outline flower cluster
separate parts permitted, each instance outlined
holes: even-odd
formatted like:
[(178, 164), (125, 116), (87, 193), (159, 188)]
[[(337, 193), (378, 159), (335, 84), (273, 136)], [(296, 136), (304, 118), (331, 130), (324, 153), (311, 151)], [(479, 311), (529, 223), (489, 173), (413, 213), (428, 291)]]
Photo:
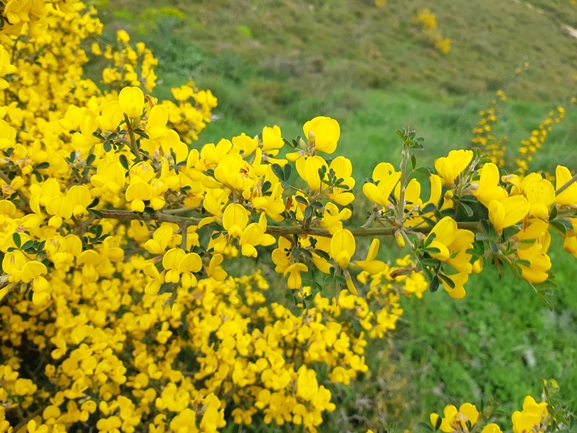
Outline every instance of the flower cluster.
[(492, 99), (488, 108), (482, 110), (478, 113), (480, 118), (473, 130), (473, 137), (471, 141), (474, 146), (481, 146), (493, 163), (500, 167), (505, 167), (505, 151), (508, 143), (507, 136), (496, 136), (494, 130), (496, 125), (500, 118), (501, 112), (501, 103), (507, 101), (507, 96), (502, 90), (498, 90), (495, 94), (495, 98)]
[(527, 172), (529, 168), (529, 164), (533, 159), (532, 155), (539, 149), (541, 149), (548, 135), (552, 130), (554, 125), (558, 124), (565, 118), (566, 112), (565, 107), (559, 106), (554, 110), (550, 111), (547, 118), (539, 124), (538, 128), (531, 131), (530, 137), (521, 141), (519, 149), (519, 155), (515, 161), (518, 171), (523, 174)]
[(420, 25), (423, 32), (426, 36), (428, 40), (437, 50), (443, 54), (447, 54), (451, 48), (451, 38), (443, 38), (437, 29), (437, 19), (435, 14), (428, 9), (422, 9), (416, 14), (415, 21)]
[[(480, 413), (475, 406), (469, 403), (463, 403), (458, 410), (454, 405), (447, 405), (444, 409), (443, 417), (435, 413), (430, 414), (430, 421), (436, 430), (440, 430), (445, 433), (468, 433), (472, 431), (478, 431), (481, 433), (502, 433), (501, 428), (495, 423), (486, 423), (486, 416), (482, 416), (484, 423), (480, 420)], [(523, 411), (516, 411), (511, 415), (513, 433), (544, 433), (548, 431), (552, 421), (549, 415), (547, 402), (543, 402), (537, 403), (533, 397), (529, 396), (524, 398)], [(481, 431), (478, 426), (484, 424)]]

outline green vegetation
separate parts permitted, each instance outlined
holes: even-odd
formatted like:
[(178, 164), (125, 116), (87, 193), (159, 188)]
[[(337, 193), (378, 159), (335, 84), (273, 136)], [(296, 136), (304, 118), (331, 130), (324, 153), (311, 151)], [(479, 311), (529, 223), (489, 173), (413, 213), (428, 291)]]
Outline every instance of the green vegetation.
[[(200, 145), (245, 132), (253, 136), (265, 125), (279, 124), (288, 138), (300, 134), (303, 122), (319, 114), (338, 118), (342, 128), (341, 151), (352, 159), (359, 185), (378, 160), (395, 162), (399, 143), (394, 129), (411, 125), (427, 140), (421, 162), (428, 163), (452, 149), (469, 145), (479, 111), (486, 107), (497, 89), (503, 88), (512, 99), (506, 102), (499, 132), (509, 137), (511, 157), (519, 144), (559, 103), (569, 109), (566, 119), (548, 136), (544, 151), (537, 153), (533, 168), (548, 170), (561, 161), (573, 168), (577, 168), (577, 113), (568, 106), (577, 80), (576, 40), (563, 26), (577, 27), (577, 7), (566, 0), (485, 0), (477, 3), (466, 0), (389, 0), (385, 7), (377, 8), (370, 0), (251, 0), (179, 0), (162, 10), (163, 2), (148, 0), (118, 0), (102, 8), (102, 18), (111, 28), (132, 27), (132, 36), (146, 42), (160, 59), (159, 76), (167, 78), (156, 92), (167, 97), (168, 88), (194, 77), (199, 87), (210, 88), (220, 100), (216, 119), (201, 136)], [(473, 279), (465, 299), (455, 302), (443, 293), (427, 294), (425, 300), (406, 299), (404, 319), (385, 346), (367, 348), (371, 371), (351, 386), (336, 388), (335, 397), (343, 411), (332, 413), (322, 431), (365, 430), (398, 431), (427, 419), (430, 412), (442, 410), (445, 403), (488, 400), (491, 395), (509, 413), (519, 407), (527, 391), (538, 397), (542, 379), (556, 378), (563, 393), (577, 411), (577, 301), (575, 259), (562, 250), (559, 238), (551, 252), (558, 288), (551, 291), (552, 312), (530, 287), (506, 273), (500, 278), (496, 271)], [(411, 18), (424, 6), (436, 14), (441, 34), (453, 40), (451, 52), (444, 56), (429, 45)], [(515, 74), (515, 69), (526, 61), (531, 65), (525, 72)], [(115, 35), (103, 35), (111, 41)]]

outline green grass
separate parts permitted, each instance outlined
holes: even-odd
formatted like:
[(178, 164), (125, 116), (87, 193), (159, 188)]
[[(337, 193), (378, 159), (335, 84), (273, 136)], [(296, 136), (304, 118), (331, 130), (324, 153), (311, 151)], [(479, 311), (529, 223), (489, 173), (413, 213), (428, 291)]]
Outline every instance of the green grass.
[[(146, 41), (160, 59), (158, 97), (169, 97), (169, 88), (194, 77), (199, 87), (210, 88), (219, 99), (218, 120), (211, 122), (194, 147), (243, 133), (256, 136), (264, 125), (278, 124), (288, 139), (302, 133), (302, 123), (319, 114), (333, 117), (340, 121), (342, 133), (338, 153), (352, 159), (358, 189), (378, 161), (398, 162), (400, 142), (394, 130), (409, 125), (427, 140), (418, 160), (425, 164), (455, 148), (468, 147), (479, 111), (486, 107), (496, 90), (503, 87), (510, 97), (504, 106), (499, 132), (509, 137), (509, 156), (514, 156), (516, 147), (559, 103), (566, 106), (575, 89), (577, 60), (575, 40), (562, 26), (577, 27), (577, 8), (567, 0), (531, 0), (527, 2), (496, 0), (473, 2), (466, 0), (389, 0), (385, 8), (375, 8), (371, 0), (238, 0), (177, 0), (169, 3), (187, 16), (183, 19), (153, 12), (168, 2), (148, 0), (118, 0), (102, 10), (102, 19), (113, 29), (130, 27), (133, 38)], [(555, 310), (550, 311), (532, 288), (506, 271), (501, 278), (493, 269), (471, 278), (466, 299), (456, 302), (442, 292), (426, 295), (424, 300), (408, 299), (403, 302), (405, 313), (397, 331), (367, 347), (370, 371), (350, 386), (332, 388), (338, 411), (328, 416), (321, 431), (402, 431), (428, 419), (430, 411), (441, 411), (446, 403), (459, 404), (466, 400), (479, 404), (493, 396), (509, 414), (520, 407), (527, 392), (539, 397), (541, 379), (556, 378), (573, 410), (577, 412), (577, 302), (575, 258), (563, 251), (557, 238), (551, 251), (558, 288), (549, 296)], [(565, 120), (555, 127), (531, 168), (549, 171), (559, 162), (577, 168), (577, 113), (570, 109)], [(453, 40), (453, 49), (445, 56), (431, 48), (411, 19), (416, 11), (427, 6), (437, 14), (440, 34)], [(519, 75), (512, 72), (526, 60), (530, 67)], [(394, 257), (400, 251), (389, 242), (387, 255)], [(510, 425), (508, 417), (501, 417), (505, 429)]]

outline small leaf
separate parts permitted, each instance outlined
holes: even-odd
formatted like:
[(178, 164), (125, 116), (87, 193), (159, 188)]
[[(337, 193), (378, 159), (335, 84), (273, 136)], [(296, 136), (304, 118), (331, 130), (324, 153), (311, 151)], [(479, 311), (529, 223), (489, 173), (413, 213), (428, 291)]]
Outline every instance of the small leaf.
[(463, 202), (467, 202), (474, 203), (478, 202), (477, 198), (475, 196), (471, 195), (466, 195), (459, 197), (459, 201)]
[(473, 209), (469, 206), (461, 202), (459, 202), (459, 207), (464, 211), (467, 216), (468, 217), (472, 217), (474, 213)]
[(477, 232), (475, 236), (475, 239), (478, 241), (485, 241), (489, 239), (488, 235), (486, 233), (482, 232)]
[(429, 289), (431, 292), (435, 292), (438, 290), (440, 282), (438, 277), (439, 276), (435, 275), (429, 285)]
[(447, 276), (443, 274), (440, 273), (439, 276), (451, 289), (453, 289), (455, 288), (455, 284), (453, 280)]
[(13, 240), (16, 246), (16, 247), (20, 248), (21, 246), (21, 239), (20, 234), (15, 232), (12, 237), (13, 237)]
[(309, 204), (306, 198), (302, 196), (295, 196), (295, 199), (297, 202), (306, 206)]
[(121, 154), (119, 157), (119, 161), (123, 167), (127, 170), (128, 170), (129, 166), (128, 160), (126, 156), (127, 155)]
[[(330, 261), (330, 257), (328, 253), (322, 250), (317, 249), (316, 251), (315, 249), (315, 253), (322, 258), (328, 261), (329, 259)], [(331, 270), (332, 268), (334, 273), (334, 268), (331, 267)]]
[(439, 261), (435, 259), (431, 258), (426, 258), (419, 260), (419, 262), (422, 266), (427, 266), (436, 268), (439, 264)]
[(566, 234), (568, 230), (572, 230), (573, 229), (573, 225), (568, 221), (560, 219), (561, 220), (554, 220), (550, 221), (550, 224), (556, 229), (563, 234)]
[(27, 240), (21, 247), (21, 250), (26, 251), (33, 247), (34, 243), (35, 242), (31, 240)]
[(334, 277), (336, 282), (342, 285), (345, 285), (346, 283), (346, 279), (344, 277), (340, 276), (336, 276)]
[(94, 161), (96, 158), (97, 157), (93, 154), (91, 154), (87, 157), (86, 161), (86, 165), (91, 165)]
[(420, 428), (430, 432), (432, 432), (434, 431), (433, 427), (426, 423), (422, 421), (417, 424)]
[(435, 204), (431, 203), (430, 202), (421, 209), (421, 213), (426, 213), (433, 212), (436, 208)]
[(98, 197), (95, 197), (91, 203), (87, 206), (88, 209), (92, 208), (98, 205), (100, 200)]
[(133, 131), (143, 138), (148, 139), (150, 139), (149, 138), (148, 134), (144, 133), (146, 132), (140, 129), (137, 129)]
[(412, 154), (411, 159), (412, 170), (414, 170), (416, 166), (416, 161), (417, 163), (415, 155), (413, 155)]
[(278, 177), (280, 181), (285, 181), (284, 172), (281, 166), (280, 165), (275, 163), (271, 165), (271, 168), (274, 174)]
[(292, 169), (292, 167), (288, 164), (287, 163), (284, 167), (284, 180), (288, 181), (290, 177)]
[[(427, 431), (432, 432), (434, 431), (433, 427), (426, 423), (421, 421), (421, 422), (418, 423), (418, 427)], [(439, 419), (441, 419), (440, 416)]]
[(497, 254), (499, 253), (499, 249), (497, 244), (492, 240), (489, 240), (490, 248), (493, 254)]
[(435, 431), (439, 430), (442, 424), (442, 419), (439, 415), (438, 417), (435, 424)]
[(429, 248), (425, 248), (424, 251), (425, 252), (429, 254), (437, 254), (441, 252), (442, 251), (438, 248), (432, 247), (427, 247)]
[(554, 205), (553, 205), (550, 211), (549, 220), (552, 220), (556, 218), (558, 211), (557, 207)]
[(45, 169), (49, 167), (49, 163), (48, 162), (45, 162), (41, 163), (35, 166), (35, 169)]
[(307, 206), (305, 209), (304, 214), (305, 219), (310, 219), (312, 216), (313, 208), (311, 206)]
[(436, 233), (430, 233), (426, 239), (425, 238), (424, 246), (425, 248), (433, 242), (433, 241), (436, 237)]

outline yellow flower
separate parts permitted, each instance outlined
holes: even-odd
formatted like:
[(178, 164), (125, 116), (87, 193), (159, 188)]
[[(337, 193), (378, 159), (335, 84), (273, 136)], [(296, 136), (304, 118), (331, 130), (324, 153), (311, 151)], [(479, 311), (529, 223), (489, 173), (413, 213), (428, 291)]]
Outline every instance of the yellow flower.
[(390, 204), (389, 197), (400, 180), (401, 173), (394, 170), (393, 166), (389, 163), (379, 163), (373, 171), (372, 179), (378, 183), (376, 185), (372, 183), (365, 183), (363, 186), (363, 191), (365, 195), (371, 201), (382, 206), (386, 207)]
[(123, 112), (126, 113), (129, 118), (135, 119), (142, 116), (144, 108), (145, 101), (143, 92), (139, 88), (135, 87), (124, 87), (119, 94), (119, 102)]
[(316, 155), (309, 157), (304, 157), (297, 160), (296, 164), (297, 172), (302, 179), (306, 181), (312, 191), (318, 191), (321, 189), (322, 183), (319, 171), (322, 166), (328, 172), (328, 166), (325, 160), (320, 156)]
[(331, 155), (336, 150), (338, 141), (340, 137), (340, 127), (337, 121), (329, 117), (319, 116), (305, 123), (303, 127), (304, 136), (308, 139), (313, 151), (321, 151)]
[(341, 229), (334, 233), (330, 245), (330, 254), (340, 267), (344, 268), (348, 267), (348, 265), (355, 252), (356, 246), (355, 238), (349, 230)]
[(492, 200), (489, 204), (489, 218), (495, 229), (500, 232), (505, 228), (513, 226), (523, 220), (530, 210), (530, 205), (526, 198), (522, 196), (511, 196), (501, 200)]
[(502, 200), (507, 197), (507, 191), (499, 185), (500, 176), (498, 167), (492, 163), (486, 163), (480, 171), (480, 178), (474, 193), (478, 200), (487, 207), (492, 200)]
[[(573, 205), (577, 203), (577, 183), (573, 183), (564, 191), (556, 195), (555, 199), (555, 203), (562, 205)], [(560, 189), (564, 185), (571, 179), (572, 175), (568, 168), (560, 165), (556, 167), (556, 190)]]
[(469, 165), (473, 157), (473, 152), (470, 150), (451, 150), (447, 157), (438, 158), (435, 162), (435, 167), (438, 173), (443, 179), (445, 185), (453, 185), (455, 180)]

